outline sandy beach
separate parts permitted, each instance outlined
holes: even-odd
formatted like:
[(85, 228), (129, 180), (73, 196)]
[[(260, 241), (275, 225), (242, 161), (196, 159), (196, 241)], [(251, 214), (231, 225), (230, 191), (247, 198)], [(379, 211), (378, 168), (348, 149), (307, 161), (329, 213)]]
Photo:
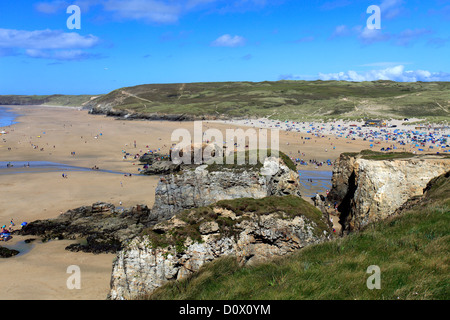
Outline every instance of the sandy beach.
[[(22, 116), (16, 119), (19, 123), (3, 128), (8, 133), (0, 136), (0, 161), (47, 161), (88, 168), (97, 166), (101, 169), (123, 172), (119, 174), (93, 171), (67, 171), (68, 179), (62, 178), (61, 172), (32, 172), (31, 168), (22, 168), (23, 173), (4, 174), (0, 171), (0, 223), (8, 225), (12, 218), (19, 228), (21, 222), (53, 218), (68, 210), (100, 201), (112, 203), (118, 206), (120, 202), (126, 207), (138, 204), (153, 205), (154, 193), (159, 177), (124, 176), (128, 173), (138, 174), (138, 161), (132, 157), (123, 158), (124, 153), (141, 154), (149, 150), (158, 150), (163, 153), (168, 153), (172, 144), (171, 137), (173, 130), (181, 128), (193, 130), (193, 122), (131, 121), (118, 120), (100, 115), (89, 115), (87, 110), (39, 106), (16, 106), (11, 108)], [(49, 300), (69, 299), (102, 300), (108, 295), (112, 261), (116, 255), (108, 254), (96, 255), (84, 253), (75, 253), (63, 250), (71, 241), (55, 241), (40, 243), (38, 238), (29, 251), (16, 257), (0, 260), (2, 290), (0, 296), (2, 300), (32, 299)], [(317, 137), (307, 133), (280, 131), (280, 149), (291, 157), (296, 158), (300, 155), (304, 160), (333, 161), (343, 152), (356, 152), (369, 148), (370, 142), (359, 139), (354, 140), (328, 135)], [(71, 265), (78, 265), (81, 270), (81, 289), (69, 290), (65, 284), (69, 275), (66, 269)], [(213, 128), (223, 130), (240, 126), (247, 128), (243, 123), (204, 122), (203, 129)], [(14, 246), (29, 237), (15, 237), (1, 246)], [(327, 165), (318, 167), (311, 165), (298, 170), (333, 170)], [(389, 147), (393, 142), (381, 142), (376, 148)], [(307, 141), (301, 137), (311, 137)]]

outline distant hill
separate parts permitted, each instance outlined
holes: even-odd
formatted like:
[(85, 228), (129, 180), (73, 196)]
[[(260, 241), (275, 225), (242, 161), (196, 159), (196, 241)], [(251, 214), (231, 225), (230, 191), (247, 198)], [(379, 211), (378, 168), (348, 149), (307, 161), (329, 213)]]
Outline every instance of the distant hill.
[(85, 95), (64, 95), (56, 94), (54, 95), (0, 95), (0, 105), (46, 105), (63, 106), (82, 107), (86, 103), (92, 99), (99, 96)]
[(248, 117), (266, 117), (279, 120), (328, 119), (345, 118), (349, 119), (374, 118), (425, 118), (433, 120), (448, 120), (450, 116), (450, 82), (427, 82), (403, 83), (388, 81), (362, 82), (330, 81), (285, 81), (267, 82), (238, 82), (167, 84), (150, 84), (118, 89), (92, 100), (88, 105), (101, 114), (113, 110), (112, 114), (173, 114), (212, 118)]
[(116, 115), (132, 114), (136, 116), (157, 115), (175, 115), (174, 119), (201, 119), (252, 118), (265, 117), (278, 120), (338, 119), (397, 118), (423, 118), (433, 121), (448, 121), (450, 117), (450, 82), (419, 82), (409, 83), (386, 81), (362, 82), (332, 81), (317, 81), (236, 82), (214, 82), (175, 84), (148, 84), (117, 89), (107, 94), (94, 96), (90, 95), (77, 95), (20, 96), (6, 95), (0, 96), (0, 105), (37, 105), (42, 104), (72, 106), (82, 106), (103, 114)]

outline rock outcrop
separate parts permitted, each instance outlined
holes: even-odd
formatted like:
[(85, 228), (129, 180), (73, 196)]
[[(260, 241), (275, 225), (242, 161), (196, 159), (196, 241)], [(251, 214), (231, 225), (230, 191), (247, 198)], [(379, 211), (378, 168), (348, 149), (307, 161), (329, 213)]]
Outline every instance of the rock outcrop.
[(141, 233), (143, 229), (154, 223), (150, 217), (150, 209), (144, 205), (140, 205), (130, 208), (120, 209), (111, 204), (99, 202), (89, 206), (85, 206), (68, 211), (53, 219), (34, 221), (25, 225), (22, 229), (16, 232), (22, 235), (34, 235), (42, 237), (44, 241), (54, 239), (85, 240), (85, 243), (76, 243), (69, 246), (65, 249), (72, 251), (81, 251), (95, 253), (104, 253), (109, 252), (114, 253), (122, 248), (123, 243), (135, 237)]
[(293, 196), (271, 197), (261, 199), (243, 199), (222, 201), (207, 207), (188, 210), (154, 226), (141, 236), (134, 239), (120, 252), (114, 262), (111, 283), (110, 299), (134, 299), (148, 294), (169, 281), (182, 279), (197, 271), (206, 263), (223, 256), (234, 255), (242, 265), (250, 265), (265, 261), (270, 258), (282, 256), (309, 245), (326, 241), (330, 235), (330, 230), (320, 211), (299, 197)]
[(342, 154), (335, 164), (332, 181), (333, 186), (328, 195), (328, 201), (333, 203), (337, 202), (340, 215), (340, 222), (345, 232), (362, 229), (370, 223), (388, 217), (412, 197), (422, 195), (424, 189), (430, 180), (450, 170), (450, 158), (445, 156), (433, 155), (413, 156), (409, 157), (402, 154), (377, 154), (365, 152), (354, 155)]
[[(201, 165), (194, 168), (184, 168), (181, 172), (163, 176), (158, 184), (155, 193), (155, 202), (151, 213), (158, 217), (168, 219), (182, 210), (210, 205), (220, 200), (243, 198), (248, 197), (258, 199), (269, 196), (295, 195), (300, 197), (300, 183), (298, 174), (287, 166), (280, 158), (268, 157), (262, 165), (235, 167), (208, 165)], [(276, 167), (277, 170), (270, 170)]]
[(155, 192), (155, 202), (149, 219), (160, 222), (132, 240), (119, 254), (113, 266), (110, 299), (130, 299), (149, 293), (166, 282), (172, 280), (179, 280), (196, 271), (207, 262), (226, 255), (235, 255), (242, 264), (252, 264), (277, 256), (281, 256), (310, 244), (317, 243), (325, 240), (330, 236), (329, 226), (319, 210), (300, 198), (300, 183), (298, 174), (285, 156), (279, 157), (270, 156), (254, 165), (228, 165), (206, 164), (180, 167), (180, 171), (162, 176)]
[(96, 115), (104, 115), (117, 118), (121, 120), (137, 120), (160, 121), (185, 121), (208, 120), (214, 120), (218, 117), (204, 116), (197, 116), (186, 114), (177, 114), (155, 113), (141, 113), (133, 111), (123, 110), (119, 109), (115, 109), (115, 104), (90, 103), (85, 106), (85, 109), (89, 109), (89, 114)]
[(7, 248), (0, 246), (0, 258), (9, 258), (14, 256), (20, 253), (19, 252), (19, 251), (12, 249)]

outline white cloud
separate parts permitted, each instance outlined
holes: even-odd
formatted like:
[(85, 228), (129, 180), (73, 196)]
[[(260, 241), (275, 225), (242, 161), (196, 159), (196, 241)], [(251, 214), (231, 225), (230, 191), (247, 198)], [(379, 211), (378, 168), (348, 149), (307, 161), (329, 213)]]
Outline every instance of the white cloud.
[(5, 52), (9, 52), (16, 55), (21, 49), (28, 57), (35, 58), (41, 58), (61, 60), (80, 60), (92, 57), (97, 55), (90, 54), (82, 50), (94, 47), (99, 43), (99, 38), (92, 35), (83, 36), (74, 32), (67, 33), (60, 31), (47, 29), (30, 31), (24, 30), (0, 29), (0, 48)]
[(359, 40), (362, 44), (367, 45), (379, 42), (390, 42), (395, 45), (402, 46), (409, 46), (420, 39), (429, 35), (433, 34), (433, 31), (428, 29), (407, 29), (395, 34), (390, 33), (385, 31), (381, 29), (369, 29), (366, 27), (361, 26), (357, 26), (350, 28), (345, 25), (341, 25), (336, 27), (331, 36), (330, 39), (333, 39), (339, 37), (343, 37), (352, 36)]
[(225, 47), (236, 47), (245, 45), (246, 39), (242, 37), (237, 35), (233, 37), (228, 34), (226, 34), (221, 36), (211, 43), (212, 46)]
[(52, 50), (26, 49), (25, 54), (29, 57), (34, 58), (49, 59), (63, 61), (77, 61), (95, 57), (98, 57), (98, 55), (88, 53), (82, 50), (58, 50), (54, 51)]
[(178, 22), (182, 16), (194, 10), (201, 8), (203, 8), (211, 3), (220, 2), (221, 0), (149, 0), (100, 0), (102, 3), (104, 10), (115, 14), (116, 18), (128, 20), (140, 20), (148, 23), (171, 24)]
[(340, 25), (336, 27), (331, 37), (332, 38), (344, 36), (347, 36), (351, 34), (350, 30), (349, 29), (346, 25)]
[(53, 14), (59, 11), (64, 12), (63, 10), (68, 7), (68, 3), (66, 1), (62, 1), (58, 0), (59, 1), (45, 2), (40, 2), (36, 4), (35, 5), (35, 9), (39, 12), (47, 14)]
[(98, 44), (99, 40), (98, 38), (92, 35), (83, 36), (73, 32), (67, 33), (60, 31), (47, 29), (43, 30), (28, 31), (24, 30), (0, 29), (0, 47), (5, 48), (45, 49), (62, 49), (85, 48), (90, 48)]
[(383, 18), (389, 19), (393, 19), (399, 15), (405, 10), (401, 5), (405, 2), (402, 0), (385, 0), (381, 3), (380, 7)]
[(216, 0), (70, 0), (40, 1), (34, 6), (37, 11), (46, 14), (65, 13), (65, 9), (72, 4), (80, 6), (82, 13), (88, 10), (93, 6), (100, 6), (103, 11), (103, 14), (119, 20), (136, 20), (148, 23), (169, 24), (173, 24), (179, 21), (181, 17), (195, 10), (203, 10), (208, 14), (215, 12), (218, 13), (243, 12), (262, 9), (267, 6), (276, 5), (284, 2), (285, 0)]
[(347, 71), (348, 72), (330, 73), (327, 74), (319, 73), (319, 79), (324, 80), (334, 80), (353, 81), (358, 82), (365, 81), (388, 80), (399, 82), (412, 82), (421, 81), (425, 82), (434, 81), (450, 81), (450, 73), (438, 72), (432, 72), (424, 70), (414, 70), (408, 71), (403, 65), (401, 65), (380, 70), (373, 70), (365, 72)]
[(319, 78), (316, 76), (309, 75), (303, 74), (282, 74), (278, 76), (278, 80), (316, 80)]
[(104, 2), (104, 9), (107, 11), (114, 12), (118, 18), (122, 19), (141, 20), (148, 22), (165, 23), (173, 23), (177, 22), (183, 10), (183, 6), (179, 3), (165, 3), (164, 1), (146, 0), (131, 0), (127, 1), (119, 0), (109, 0)]
[(105, 0), (78, 0), (74, 1), (56, 0), (48, 2), (39, 2), (34, 5), (36, 11), (46, 14), (51, 14), (60, 13), (65, 14), (68, 6), (72, 5), (76, 5), (80, 7), (82, 12), (88, 11), (91, 7), (100, 4)]
[(396, 38), (396, 44), (402, 46), (409, 46), (410, 44), (423, 36), (427, 35), (432, 33), (433, 32), (427, 29), (418, 29), (410, 30), (412, 29), (407, 29), (400, 33)]
[(384, 68), (396, 66), (401, 65), (406, 65), (413, 64), (410, 62), (374, 62), (376, 63), (371, 63), (360, 65), (362, 67), (384, 67)]
[(366, 27), (359, 31), (358, 37), (361, 42), (365, 44), (371, 44), (376, 42), (380, 42), (389, 40), (391, 37), (390, 35), (385, 33), (384, 34), (382, 30), (373, 29), (369, 29)]
[(72, 4), (79, 5), (83, 13), (88, 10), (93, 6), (101, 5), (104, 11), (114, 14), (116, 18), (130, 20), (142, 20), (146, 22), (169, 23), (173, 23), (177, 21), (184, 10), (190, 10), (196, 7), (217, 0), (189, 0), (177, 1), (155, 0), (79, 0), (70, 2), (65, 0), (55, 0), (48, 2), (40, 2), (35, 5), (35, 9), (39, 12), (47, 14), (64, 13), (67, 7)]
[(357, 39), (364, 44), (371, 44), (377, 42), (389, 40), (391, 36), (389, 34), (385, 33), (381, 30), (375, 29), (369, 29), (366, 27), (360, 26), (356, 26), (352, 28), (345, 25), (340, 25), (336, 27), (331, 36), (330, 39), (333, 39), (339, 37), (355, 36)]

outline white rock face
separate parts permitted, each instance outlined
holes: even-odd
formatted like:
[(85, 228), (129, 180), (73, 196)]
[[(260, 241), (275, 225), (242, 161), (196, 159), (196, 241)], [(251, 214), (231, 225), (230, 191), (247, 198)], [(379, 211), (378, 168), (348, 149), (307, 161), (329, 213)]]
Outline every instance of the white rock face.
[[(368, 160), (357, 157), (351, 157), (346, 160), (342, 158), (337, 162), (341, 168), (335, 168), (333, 182), (332, 194), (340, 194), (341, 207), (348, 212), (341, 213), (341, 222), (343, 214), (349, 214), (344, 219), (346, 230), (361, 229), (371, 222), (386, 218), (391, 215), (409, 199), (423, 194), (423, 190), (431, 179), (450, 171), (450, 159), (437, 156), (418, 156), (407, 159), (381, 160)], [(344, 191), (341, 186), (346, 187)], [(348, 183), (343, 183), (344, 179)]]
[[(318, 231), (317, 224), (303, 216), (290, 217), (283, 213), (277, 213), (259, 216), (253, 213), (246, 213), (244, 218), (236, 226), (237, 234), (232, 236), (221, 234), (216, 222), (206, 222), (200, 225), (202, 243), (194, 242), (191, 238), (186, 239), (182, 248), (167, 247), (163, 248), (154, 248), (149, 238), (144, 236), (133, 239), (129, 245), (119, 253), (113, 265), (113, 270), (111, 280), (111, 289), (109, 298), (114, 300), (131, 299), (150, 293), (168, 281), (180, 280), (197, 271), (206, 263), (223, 256), (232, 255), (236, 256), (239, 262), (246, 265), (258, 263), (274, 257), (282, 256), (311, 244), (322, 242), (327, 240), (330, 233), (325, 230)], [(171, 219), (156, 226), (157, 230), (168, 230), (172, 227), (179, 226), (179, 221), (176, 216)], [(220, 217), (233, 217), (228, 210), (214, 208), (214, 212), (218, 213)]]
[(175, 214), (183, 210), (198, 207), (206, 206), (221, 200), (228, 200), (240, 198), (250, 198), (259, 199), (273, 195), (293, 195), (300, 196), (300, 183), (298, 174), (290, 169), (281, 161), (277, 158), (270, 157), (265, 160), (263, 169), (250, 169), (241, 170), (221, 168), (220, 171), (208, 171), (207, 165), (198, 166), (195, 170), (187, 170), (181, 173), (167, 175), (159, 182), (155, 192), (155, 203), (152, 209), (153, 214), (159, 218), (169, 219)]
[[(132, 299), (151, 292), (169, 281), (180, 280), (197, 271), (206, 263), (223, 256), (234, 255), (243, 264), (254, 264), (272, 257), (281, 256), (305, 246), (327, 240), (329, 235), (326, 224), (312, 221), (304, 216), (291, 217), (281, 212), (266, 214), (244, 213), (245, 219), (239, 213), (220, 207), (213, 207), (212, 213), (234, 225), (232, 235), (221, 229), (217, 220), (196, 220), (202, 241), (194, 241), (188, 237), (182, 244), (167, 246), (156, 246), (145, 236), (134, 238), (118, 255), (113, 265), (109, 299)], [(175, 215), (185, 210), (208, 206), (220, 200), (229, 200), (241, 198), (261, 199), (270, 196), (288, 196), (300, 197), (300, 183), (298, 174), (277, 158), (266, 158), (262, 168), (248, 167), (234, 169), (221, 167), (220, 171), (208, 170), (208, 165), (202, 165), (190, 170), (164, 176), (158, 185), (155, 194), (155, 203), (152, 209), (152, 215), (160, 222), (151, 230), (157, 230), (159, 235), (170, 235), (174, 230), (185, 227), (187, 223)]]

